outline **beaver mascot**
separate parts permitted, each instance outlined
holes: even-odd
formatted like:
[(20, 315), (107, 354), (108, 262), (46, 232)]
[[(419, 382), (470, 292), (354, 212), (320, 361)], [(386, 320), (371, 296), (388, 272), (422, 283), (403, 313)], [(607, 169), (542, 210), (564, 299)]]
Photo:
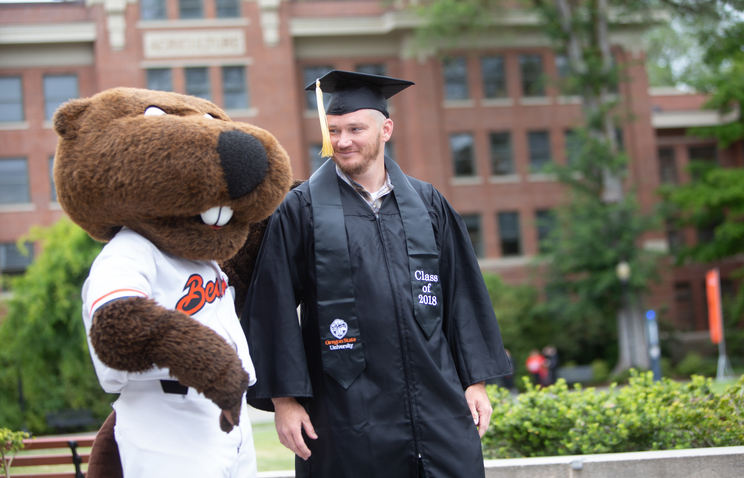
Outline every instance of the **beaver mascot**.
[(120, 394), (95, 443), (87, 476), (164, 477), (251, 477), (257, 474), (251, 427), (244, 404), (246, 388), (256, 382), (248, 346), (238, 318), (228, 277), (219, 265), (245, 247), (252, 225), (267, 218), (283, 199), (291, 184), (291, 170), (287, 153), (269, 132), (248, 124), (231, 121), (225, 113), (209, 101), (179, 94), (117, 87), (86, 99), (72, 100), (61, 107), (54, 116), (54, 128), (59, 136), (53, 171), (58, 198), (65, 212), (93, 238), (107, 243), (95, 261), (83, 289), (83, 315), (91, 356), (103, 390)]

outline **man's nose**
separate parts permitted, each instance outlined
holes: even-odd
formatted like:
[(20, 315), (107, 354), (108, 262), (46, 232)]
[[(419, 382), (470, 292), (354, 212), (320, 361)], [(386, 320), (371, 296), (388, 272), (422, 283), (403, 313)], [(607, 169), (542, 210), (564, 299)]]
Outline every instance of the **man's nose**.
[(337, 148), (343, 149), (351, 145), (351, 138), (349, 134), (344, 132), (340, 132), (337, 137), (338, 138), (336, 144)]

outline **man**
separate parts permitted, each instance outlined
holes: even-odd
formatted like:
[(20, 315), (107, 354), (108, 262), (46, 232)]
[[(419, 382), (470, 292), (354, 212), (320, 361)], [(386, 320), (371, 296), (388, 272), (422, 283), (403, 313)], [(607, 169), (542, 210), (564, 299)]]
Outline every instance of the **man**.
[[(386, 106), (386, 99), (413, 83), (380, 76), (333, 70), (316, 83), (332, 95), (327, 117), (327, 150), (332, 146), (332, 157), (306, 182), (291, 191), (270, 219), (248, 293), (242, 320), (257, 367), (257, 384), (248, 391), (251, 405), (274, 411), (279, 440), (296, 454), (297, 477), (484, 477), (480, 438), (486, 431), (492, 410), (484, 386), (484, 380), (510, 373), (495, 316), (464, 224), (443, 197), (430, 185), (404, 175), (396, 163), (384, 157), (384, 146), (394, 130)], [(325, 123), (320, 87), (318, 93), (321, 124)], [(296, 310), (297, 304), (302, 304), (299, 325)]]

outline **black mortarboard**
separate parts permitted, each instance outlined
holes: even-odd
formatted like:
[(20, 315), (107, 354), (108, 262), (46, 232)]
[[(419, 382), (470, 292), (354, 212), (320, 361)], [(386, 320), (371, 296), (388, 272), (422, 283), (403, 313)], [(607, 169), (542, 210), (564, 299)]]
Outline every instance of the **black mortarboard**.
[[(369, 74), (338, 70), (332, 70), (305, 88), (309, 91), (316, 90), (318, 108), (323, 136), (323, 147), (321, 153), (322, 157), (330, 157), (332, 153), (326, 115), (342, 115), (362, 109), (373, 109), (379, 111), (389, 118), (386, 100), (414, 83), (410, 81)], [(322, 95), (323, 91), (331, 93), (331, 98), (327, 111), (324, 107)]]
[(306, 87), (306, 91), (313, 91), (317, 86), (317, 81), (321, 90), (332, 95), (326, 114), (333, 115), (341, 115), (362, 109), (374, 109), (382, 112), (385, 116), (389, 117), (386, 100), (414, 83), (410, 81), (382, 76), (348, 71), (332, 70), (311, 84)]

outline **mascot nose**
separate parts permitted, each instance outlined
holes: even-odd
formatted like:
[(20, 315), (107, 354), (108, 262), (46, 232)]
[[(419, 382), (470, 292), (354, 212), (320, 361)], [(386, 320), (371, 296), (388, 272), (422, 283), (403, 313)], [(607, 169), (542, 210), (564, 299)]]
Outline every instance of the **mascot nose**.
[(222, 168), (227, 181), (229, 195), (233, 199), (237, 199), (251, 192), (265, 177), (268, 167), (268, 160), (266, 151), (260, 141), (251, 135), (241, 131), (226, 131), (219, 134), (217, 152), (220, 158)]

